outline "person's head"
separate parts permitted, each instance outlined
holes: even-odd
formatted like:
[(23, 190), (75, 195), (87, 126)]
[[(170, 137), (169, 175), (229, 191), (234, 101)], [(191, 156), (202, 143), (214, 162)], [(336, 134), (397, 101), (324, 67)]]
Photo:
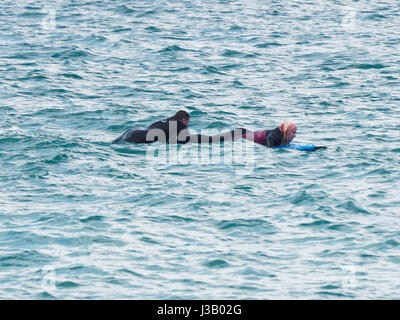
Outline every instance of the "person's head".
[(179, 110), (175, 115), (176, 118), (187, 126), (189, 125), (190, 119), (190, 115), (186, 112), (187, 111)]
[(284, 135), (283, 142), (285, 144), (290, 143), (295, 137), (296, 136), (297, 126), (293, 122), (287, 121), (283, 123), (279, 126), (279, 128)]

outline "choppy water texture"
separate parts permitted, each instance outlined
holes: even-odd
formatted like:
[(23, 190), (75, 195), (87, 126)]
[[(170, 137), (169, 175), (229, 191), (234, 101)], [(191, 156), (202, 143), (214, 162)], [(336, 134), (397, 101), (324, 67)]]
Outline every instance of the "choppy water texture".
[[(399, 118), (400, 10), (398, 0), (376, 1), (192, 1), (64, 0), (56, 1), (2, 0), (0, 6), (0, 166), (0, 298), (43, 299), (140, 299), (323, 299), (400, 298), (399, 170), (400, 155)], [(145, 126), (182, 108), (192, 113), (191, 130), (206, 133), (240, 127), (256, 130), (274, 127), (288, 118), (298, 124), (297, 143), (327, 145), (329, 149), (311, 153), (288, 150), (273, 150), (239, 141), (221, 146), (146, 146), (127, 144), (113, 145), (109, 142), (129, 127)]]

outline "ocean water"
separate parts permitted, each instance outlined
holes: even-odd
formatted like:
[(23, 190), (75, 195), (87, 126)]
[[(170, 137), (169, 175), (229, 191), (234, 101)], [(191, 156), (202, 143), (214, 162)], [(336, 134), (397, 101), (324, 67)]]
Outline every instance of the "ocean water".
[[(400, 6), (398, 0), (374, 1), (309, 0), (305, 1), (117, 0), (61, 0), (57, 1), (4, 0), (0, 1), (0, 299), (399, 299), (400, 283), (399, 165), (400, 161)], [(299, 126), (295, 143), (325, 145), (329, 148), (315, 152), (270, 149), (242, 141), (220, 145), (183, 146), (111, 144), (112, 140), (130, 127), (144, 126), (173, 114), (181, 108), (191, 113), (190, 130), (207, 134), (243, 127), (253, 130), (270, 129), (289, 119)]]

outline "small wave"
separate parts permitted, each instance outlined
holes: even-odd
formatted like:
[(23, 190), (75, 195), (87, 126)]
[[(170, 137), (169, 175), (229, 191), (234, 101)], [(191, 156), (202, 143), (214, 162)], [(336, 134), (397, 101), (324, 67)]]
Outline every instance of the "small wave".
[(385, 15), (379, 14), (372, 14), (370, 15), (369, 15), (364, 19), (368, 20), (372, 20), (377, 21), (389, 18)]
[(3, 58), (13, 60), (27, 60), (31, 58), (27, 55), (23, 55), (25, 54), (17, 53), (19, 54), (15, 54), (4, 56), (1, 57)]
[(146, 27), (145, 30), (146, 31), (153, 33), (158, 33), (162, 31), (162, 30), (154, 26), (149, 26), (151, 27)]
[(352, 85), (348, 82), (344, 81), (340, 81), (338, 82), (337, 82), (331, 85), (325, 86), (323, 87), (326, 88), (338, 88), (350, 86)]
[(41, 253), (35, 250), (26, 250), (21, 252), (5, 255), (0, 256), (0, 267), (7, 267), (11, 266), (16, 267), (30, 267), (33, 265), (48, 263), (51, 261), (51, 257), (47, 255)]
[(314, 198), (309, 194), (308, 194), (306, 190), (302, 190), (298, 192), (297, 192), (294, 197), (290, 202), (297, 205), (302, 203), (305, 202), (314, 202)]
[(81, 76), (77, 74), (73, 73), (62, 73), (64, 74), (59, 74), (64, 77), (69, 78), (80, 80), (81, 80), (85, 79)]
[(22, 81), (27, 81), (34, 80), (39, 82), (45, 80), (49, 80), (49, 78), (43, 75), (28, 75), (23, 77), (22, 77), (17, 80)]
[(261, 232), (264, 234), (271, 234), (276, 233), (276, 229), (272, 224), (265, 220), (261, 219), (235, 219), (231, 220), (224, 220), (217, 223), (216, 226), (221, 230), (229, 230), (227, 231), (234, 230), (232, 231), (239, 230), (247, 229), (252, 232)]
[(186, 99), (201, 98), (205, 96), (199, 93), (191, 91), (193, 90), (187, 89), (182, 89), (180, 92), (184, 94)]
[(241, 68), (244, 66), (241, 64), (228, 64), (226, 65), (222, 65), (219, 67), (221, 71), (222, 70), (228, 70)]
[(70, 288), (75, 288), (80, 286), (81, 285), (77, 283), (72, 281), (65, 281), (61, 282), (57, 282), (56, 285), (57, 289)]
[(276, 47), (281, 46), (283, 45), (277, 42), (266, 42), (264, 43), (256, 44), (255, 47), (259, 48), (263, 48)]
[(326, 296), (333, 296), (338, 298), (341, 297), (347, 297), (347, 295), (341, 293), (335, 292), (324, 291), (320, 291), (316, 293), (319, 295)]
[(300, 223), (299, 225), (303, 227), (316, 227), (325, 226), (331, 224), (331, 222), (323, 219), (317, 219), (311, 222), (305, 223)]
[(90, 216), (86, 218), (79, 219), (81, 223), (82, 222), (85, 223), (95, 221), (101, 221), (105, 218), (103, 216), (99, 215), (93, 215), (95, 216)]
[[(22, 13), (21, 13), (17, 16), (24, 18), (39, 18), (43, 17), (43, 13), (40, 10), (42, 9), (39, 7), (32, 7), (29, 9), (34, 10), (39, 10), (36, 12), (32, 12), (26, 11)], [(27, 7), (24, 8), (27, 9)]]
[(70, 158), (69, 157), (66, 153), (62, 152), (58, 154), (51, 159), (44, 160), (44, 163), (49, 164), (58, 164), (66, 161)]
[(121, 270), (117, 270), (117, 272), (126, 273), (130, 275), (134, 275), (133, 276), (141, 278), (145, 278), (145, 276), (144, 275), (131, 270), (125, 269), (119, 269)]
[(137, 12), (136, 10), (131, 8), (126, 5), (120, 5), (116, 7), (115, 6), (115, 11), (119, 13), (126, 14), (131, 14)]
[(141, 13), (137, 14), (137, 17), (143, 17), (153, 15), (158, 12), (156, 11), (158, 10), (154, 9), (152, 10), (147, 10)]
[(348, 200), (348, 201), (342, 204), (336, 206), (336, 208), (338, 208), (344, 210), (348, 213), (352, 213), (361, 214), (359, 213), (366, 214), (373, 214), (360, 206), (353, 201), (352, 200)]
[(365, 70), (372, 69), (382, 69), (387, 68), (387, 66), (379, 63), (374, 64), (372, 63), (361, 63), (359, 64), (352, 64), (345, 67), (339, 68), (339, 70), (352, 69), (352, 68)]
[(226, 50), (222, 53), (222, 56), (229, 57), (242, 56), (243, 54), (243, 53), (238, 51), (232, 50), (228, 50), (230, 49)]
[(89, 36), (84, 38), (83, 42), (90, 43), (94, 43), (103, 42), (107, 40), (107, 38), (103, 36), (99, 35), (95, 35), (93, 34)]
[(160, 244), (159, 242), (149, 237), (141, 237), (140, 240), (147, 243), (154, 244)]
[(204, 266), (208, 267), (209, 268), (225, 268), (230, 266), (229, 263), (224, 260), (220, 259), (214, 259), (216, 260), (209, 261), (205, 263), (204, 262)]
[(220, 69), (216, 67), (212, 66), (207, 66), (203, 68), (204, 72), (202, 73), (208, 74), (206, 73), (217, 74), (225, 75), (227, 74)]
[(52, 54), (51, 57), (54, 58), (66, 59), (73, 58), (88, 57), (94, 55), (89, 52), (89, 51), (76, 48), (71, 48), (73, 49), (68, 49)]
[(187, 66), (183, 67), (179, 67), (177, 68), (175, 67), (168, 69), (170, 72), (180, 72), (184, 73), (192, 70), (192, 68)]
[(42, 292), (38, 294), (37, 294), (35, 298), (39, 300), (57, 300), (57, 297), (53, 295), (46, 291), (44, 291)]
[(168, 46), (160, 50), (159, 53), (167, 53), (181, 51), (190, 51), (187, 49), (185, 49), (177, 45), (171, 45), (173, 46)]
[(246, 30), (246, 27), (243, 27), (235, 24), (233, 25), (228, 29), (231, 31), (242, 31)]

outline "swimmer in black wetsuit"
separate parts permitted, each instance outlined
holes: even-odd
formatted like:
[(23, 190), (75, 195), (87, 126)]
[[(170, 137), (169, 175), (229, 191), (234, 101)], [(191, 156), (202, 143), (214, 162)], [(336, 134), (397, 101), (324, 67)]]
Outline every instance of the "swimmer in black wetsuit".
[(186, 140), (182, 140), (178, 142), (178, 136), (182, 136), (185, 137), (189, 136), (188, 126), (190, 121), (190, 116), (187, 112), (180, 110), (173, 116), (169, 118), (156, 122), (152, 124), (146, 129), (140, 128), (132, 128), (127, 130), (119, 137), (113, 141), (113, 143), (122, 142), (147, 143), (152, 143), (157, 141), (165, 143), (184, 143), (188, 142)]
[(261, 144), (268, 147), (280, 146), (291, 142), (296, 135), (297, 128), (295, 124), (288, 121), (283, 123), (278, 127), (272, 130), (266, 130), (254, 132), (243, 128), (239, 128), (231, 131), (211, 136), (196, 134), (191, 135), (188, 129), (190, 121), (190, 115), (186, 112), (180, 109), (174, 116), (154, 123), (145, 129), (137, 128), (132, 128), (127, 130), (119, 137), (112, 142), (114, 143), (119, 142), (152, 143), (157, 141), (165, 143), (183, 144), (190, 143), (198, 144), (203, 143), (216, 143), (235, 140), (242, 138)]

